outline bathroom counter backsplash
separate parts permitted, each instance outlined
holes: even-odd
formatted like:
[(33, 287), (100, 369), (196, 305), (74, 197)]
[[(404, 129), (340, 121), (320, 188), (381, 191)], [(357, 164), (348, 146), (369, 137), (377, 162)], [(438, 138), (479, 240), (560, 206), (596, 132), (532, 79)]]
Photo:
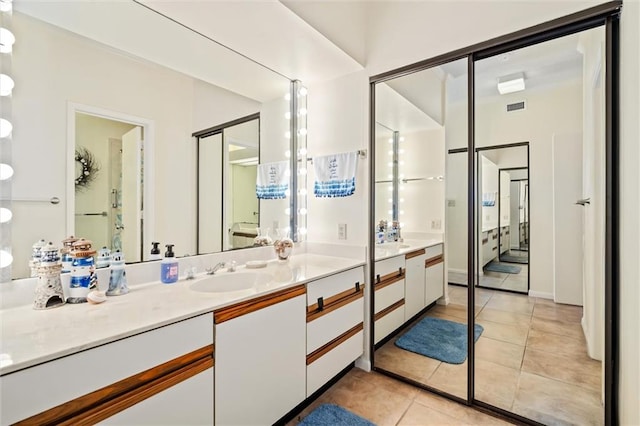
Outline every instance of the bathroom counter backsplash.
[(434, 234), (430, 234), (427, 236), (420, 236), (420, 238), (406, 238), (401, 242), (397, 242), (378, 244), (375, 245), (375, 260), (377, 261), (386, 259), (400, 255), (403, 255), (418, 250), (434, 246), (443, 243), (443, 239), (442, 235)]
[[(173, 284), (164, 284), (158, 281), (131, 286), (129, 294), (111, 297), (104, 303), (96, 305), (88, 304), (68, 305), (44, 311), (33, 310), (30, 304), (0, 310), (1, 343), (0, 350), (0, 375), (6, 374), (103, 344), (144, 332), (155, 328), (219, 309), (226, 306), (290, 287), (318, 279), (356, 267), (364, 265), (364, 249), (354, 251), (345, 247), (337, 250), (345, 257), (329, 256), (324, 253), (330, 250), (320, 245), (316, 253), (309, 253), (308, 247), (303, 249), (308, 252), (294, 255), (285, 263), (269, 260), (266, 267), (254, 271), (271, 274), (273, 278), (270, 282), (251, 289), (224, 293), (205, 293), (193, 291), (188, 287), (196, 281), (185, 279), (181, 270), (181, 279)], [(244, 273), (245, 265), (239, 265), (236, 272), (222, 272), (222, 274)], [(195, 276), (197, 280), (206, 275), (201, 272)]]

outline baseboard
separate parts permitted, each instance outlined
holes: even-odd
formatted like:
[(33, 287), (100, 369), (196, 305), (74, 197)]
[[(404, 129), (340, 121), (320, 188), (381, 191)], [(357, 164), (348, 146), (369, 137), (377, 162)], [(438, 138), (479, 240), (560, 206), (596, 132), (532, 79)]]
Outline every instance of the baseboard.
[(531, 290), (529, 290), (528, 294), (530, 297), (534, 297), (552, 300), (554, 299), (553, 294), (553, 293), (542, 292)]
[(370, 359), (365, 359), (363, 354), (363, 356), (362, 356), (355, 361), (355, 367), (356, 367), (367, 372), (371, 372), (371, 363)]
[(465, 269), (448, 268), (448, 272), (452, 272), (456, 273), (467, 274), (467, 270)]

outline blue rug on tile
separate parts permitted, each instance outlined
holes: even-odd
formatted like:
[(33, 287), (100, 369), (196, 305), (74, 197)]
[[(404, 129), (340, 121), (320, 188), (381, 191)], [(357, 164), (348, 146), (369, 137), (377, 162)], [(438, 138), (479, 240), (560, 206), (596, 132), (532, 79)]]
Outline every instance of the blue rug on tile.
[(508, 265), (491, 261), (488, 265), (484, 267), (484, 270), (488, 271), (505, 273), (514, 274), (519, 274), (522, 268), (518, 266)]
[(502, 262), (513, 263), (524, 264), (528, 264), (528, 255), (526, 256), (522, 256), (504, 255), (504, 254), (500, 256), (500, 261)]
[[(396, 340), (395, 345), (408, 351), (416, 353), (448, 363), (453, 364), (461, 364), (466, 360), (467, 354), (467, 325), (442, 319), (430, 317), (426, 317), (420, 321), (404, 334)], [(474, 341), (477, 341), (483, 331), (483, 326), (476, 324), (474, 331)]]
[(315, 409), (298, 424), (301, 426), (321, 426), (334, 425), (357, 426), (375, 426), (375, 424), (337, 405), (331, 404), (322, 404)]

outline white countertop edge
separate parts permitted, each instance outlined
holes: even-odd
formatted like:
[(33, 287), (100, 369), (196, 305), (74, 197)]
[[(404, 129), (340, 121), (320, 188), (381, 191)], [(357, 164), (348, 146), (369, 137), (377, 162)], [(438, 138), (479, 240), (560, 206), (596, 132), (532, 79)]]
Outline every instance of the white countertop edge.
[[(375, 261), (380, 261), (398, 256), (405, 255), (414, 251), (429, 248), (443, 243), (443, 238), (432, 238), (427, 240), (407, 240), (400, 242), (377, 244), (374, 249), (376, 249)], [(401, 248), (397, 248), (386, 249), (393, 245), (407, 245), (410, 247)], [(383, 250), (386, 252), (379, 254), (379, 250)]]
[[(336, 263), (341, 261), (342, 265), (301, 279), (283, 283), (275, 287), (249, 294), (243, 294), (239, 291), (236, 296), (219, 303), (213, 302), (204, 306), (191, 309), (185, 305), (179, 314), (167, 314), (165, 318), (139, 322), (135, 325), (129, 323), (129, 328), (109, 333), (103, 333), (94, 339), (80, 344), (71, 344), (67, 347), (59, 349), (45, 350), (24, 359), (12, 359), (12, 363), (7, 365), (0, 365), (0, 376), (12, 373), (50, 361), (110, 343), (184, 320), (215, 311), (231, 305), (321, 279), (351, 269), (364, 266), (367, 261), (361, 260), (306, 253), (292, 256), (289, 262), (302, 261), (310, 257), (318, 257), (330, 261), (332, 257)], [(4, 340), (7, 334), (4, 328), (7, 316), (20, 315), (33, 318), (44, 313), (69, 313), (63, 311), (72, 309), (90, 311), (104, 307), (109, 307), (109, 300), (103, 304), (94, 306), (86, 304), (65, 306), (44, 311), (35, 311), (29, 306), (23, 306), (0, 311), (0, 318), (2, 318), (2, 344), (0, 351), (6, 357), (5, 346)], [(158, 281), (140, 285), (132, 288), (130, 294), (108, 298), (126, 303), (128, 298), (137, 293), (138, 298), (149, 290), (155, 293), (161, 293), (163, 289), (176, 288), (190, 285), (191, 281), (181, 280), (174, 284), (163, 284)], [(204, 300), (221, 298), (207, 294), (192, 292), (187, 289), (183, 290), (192, 293), (186, 298), (200, 297)], [(276, 269), (279, 262), (270, 260), (267, 269), (256, 269), (255, 272)], [(135, 300), (131, 300), (131, 308), (136, 309)], [(60, 338), (60, 335), (51, 336), (51, 340)], [(92, 324), (83, 324), (89, 329)], [(94, 324), (93, 327), (100, 327), (100, 324)], [(5, 362), (4, 358), (0, 359), (0, 363)], [(25, 321), (25, 325), (29, 325), (29, 321)], [(201, 273), (197, 278), (203, 278)]]

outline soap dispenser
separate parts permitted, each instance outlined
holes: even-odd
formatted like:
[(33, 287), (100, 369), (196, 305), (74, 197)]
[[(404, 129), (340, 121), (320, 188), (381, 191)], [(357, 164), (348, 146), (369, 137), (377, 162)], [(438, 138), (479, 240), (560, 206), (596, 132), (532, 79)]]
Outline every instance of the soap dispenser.
[(149, 260), (160, 260), (162, 259), (161, 254), (159, 247), (160, 242), (152, 242), (152, 248), (150, 253)]
[(161, 281), (168, 284), (175, 283), (178, 279), (178, 262), (173, 251), (173, 244), (167, 244), (166, 246), (167, 250), (161, 262)]

